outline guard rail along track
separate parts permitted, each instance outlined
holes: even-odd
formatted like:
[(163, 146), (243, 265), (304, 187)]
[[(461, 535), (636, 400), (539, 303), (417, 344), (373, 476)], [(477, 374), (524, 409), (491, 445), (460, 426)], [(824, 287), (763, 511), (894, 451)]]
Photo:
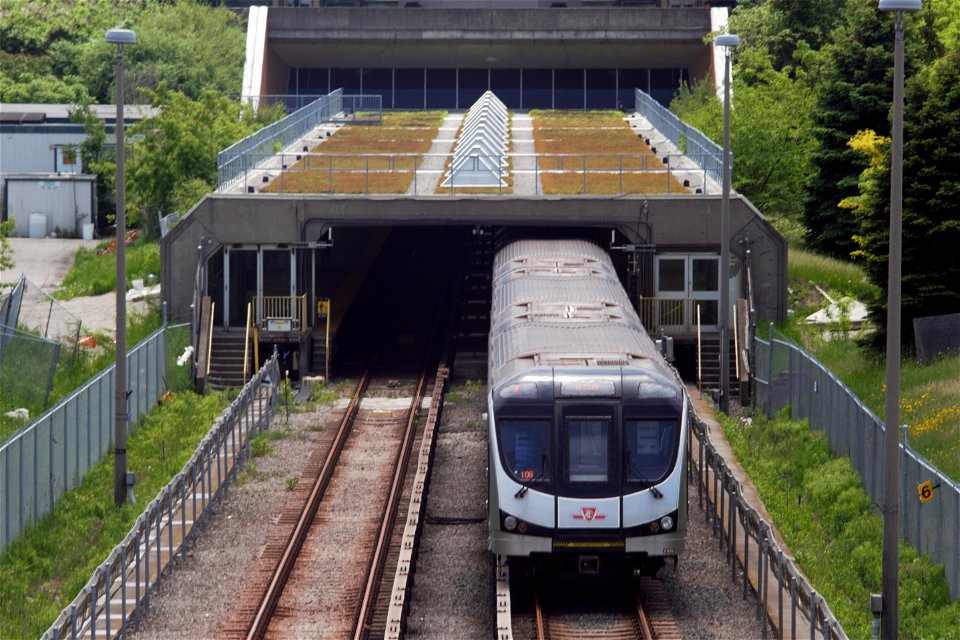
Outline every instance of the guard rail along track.
[(116, 546), (71, 604), (64, 609), (43, 636), (44, 640), (125, 637), (127, 632), (138, 625), (144, 610), (149, 608), (151, 591), (157, 589), (176, 559), (184, 557), (187, 549), (205, 527), (212, 506), (220, 501), (250, 455), (249, 440), (261, 431), (270, 429), (281, 379), (277, 353), (275, 352), (257, 374), (245, 385), (238, 396), (211, 428), (183, 469), (170, 481), (146, 507), (122, 542)]
[(726, 551), (733, 582), (742, 576), (744, 600), (751, 589), (757, 594), (756, 618), (759, 622), (761, 639), (766, 640), (768, 635), (767, 619), (776, 630), (778, 639), (816, 638), (846, 640), (847, 636), (822, 596), (817, 593), (777, 542), (772, 527), (745, 498), (743, 485), (718, 450), (710, 435), (711, 429), (720, 427), (716, 423), (708, 424), (696, 414), (696, 405), (703, 400), (695, 399), (690, 402), (691, 422), (689, 452), (691, 456), (690, 471), (697, 474), (697, 500), (707, 524), (711, 526), (721, 548)]

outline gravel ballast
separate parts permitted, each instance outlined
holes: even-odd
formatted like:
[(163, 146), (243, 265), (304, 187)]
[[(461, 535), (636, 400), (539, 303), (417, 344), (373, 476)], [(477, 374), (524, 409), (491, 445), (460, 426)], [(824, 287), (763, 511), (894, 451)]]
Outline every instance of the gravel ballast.
[[(494, 559), (487, 549), (487, 436), (482, 414), (486, 409), (485, 388), (477, 384), (454, 384), (448, 393), (437, 441), (427, 503), (427, 514), (419, 547), (405, 637), (456, 639), (493, 638), (495, 634)], [(287, 478), (297, 477), (313, 446), (327, 446), (341, 411), (325, 406), (316, 411), (291, 414), (288, 426), (278, 414), (274, 429), (288, 435), (271, 443), (273, 453), (254, 459), (258, 473), (230, 491), (208, 523), (207, 531), (151, 597), (149, 610), (133, 638), (215, 638), (235, 594), (242, 590), (244, 573), (258, 557), (288, 495)], [(671, 567), (660, 572), (683, 638), (758, 638), (762, 633), (752, 592), (745, 601), (741, 582), (733, 582), (726, 557), (696, 501), (696, 486), (691, 486), (686, 551), (675, 574)]]

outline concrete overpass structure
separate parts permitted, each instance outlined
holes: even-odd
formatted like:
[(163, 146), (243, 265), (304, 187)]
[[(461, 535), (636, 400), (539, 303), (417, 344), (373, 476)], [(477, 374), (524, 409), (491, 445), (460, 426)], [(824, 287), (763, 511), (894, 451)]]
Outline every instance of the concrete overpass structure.
[[(393, 230), (411, 226), (447, 239), (452, 227), (469, 235), (519, 232), (587, 237), (608, 248), (649, 332), (674, 336), (681, 343), (695, 342), (698, 328), (709, 333), (718, 327), (720, 286), (730, 287), (731, 300), (749, 296), (757, 320), (784, 320), (786, 313), (786, 241), (743, 196), (732, 194), (730, 251), (732, 257), (731, 282), (721, 285), (719, 278), (721, 196), (717, 188), (716, 150), (697, 159), (701, 180), (680, 193), (544, 196), (530, 176), (529, 159), (515, 157), (513, 194), (442, 194), (413, 186), (403, 195), (348, 195), (340, 193), (288, 193), (282, 187), (288, 164), (337, 130), (326, 124), (289, 147), (284, 138), (285, 155), (254, 166), (242, 158), (243, 178), (227, 178), (219, 192), (206, 197), (164, 238), (161, 246), (163, 295), (173, 318), (195, 317), (205, 295), (212, 304), (204, 323), (227, 332), (245, 327), (250, 304), (264, 340), (283, 342), (299, 353), (303, 371), (317, 371), (319, 329), (328, 317), (340, 323), (360, 282)], [(490, 88), (513, 109), (571, 103), (578, 108), (633, 104), (637, 68), (647, 69), (643, 78), (651, 94), (672, 95), (680, 79), (707, 75), (715, 65), (715, 50), (702, 39), (725, 22), (726, 9), (591, 7), (571, 9), (489, 8), (335, 8), (251, 10), (244, 93), (263, 100), (269, 94), (304, 93), (304, 77), (325, 93), (343, 79), (343, 94), (377, 93), (386, 110), (410, 102), (450, 109)], [(690, 165), (687, 146), (694, 138), (657, 132), (663, 116), (628, 117), (632, 129), (664, 160), (667, 177)], [(551, 78), (546, 94), (527, 82), (531, 74)], [(673, 69), (670, 82), (654, 86), (655, 70)], [(261, 305), (288, 305), (271, 316)], [(418, 76), (422, 79), (412, 90), (406, 81)], [(276, 181), (280, 194), (263, 188)], [(620, 80), (631, 81), (621, 93)], [(270, 324), (265, 317), (284, 319)]]

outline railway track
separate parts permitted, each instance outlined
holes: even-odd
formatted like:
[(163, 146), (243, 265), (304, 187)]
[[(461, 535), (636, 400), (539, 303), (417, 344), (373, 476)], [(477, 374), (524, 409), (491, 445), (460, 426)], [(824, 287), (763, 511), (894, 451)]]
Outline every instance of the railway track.
[(621, 582), (553, 581), (549, 584), (516, 580), (505, 592), (502, 588), (498, 594), (497, 610), (505, 612), (510, 622), (498, 626), (498, 637), (502, 640), (518, 640), (532, 638), (539, 640), (680, 640), (679, 630), (660, 582), (650, 578), (641, 578), (626, 586)]
[[(446, 369), (438, 366), (445, 332), (445, 294), (424, 298), (407, 295), (409, 291), (446, 291), (453, 270), (446, 267), (454, 254), (455, 242), (438, 254), (430, 254), (430, 267), (409, 258), (422, 248), (415, 233), (409, 243), (397, 242), (383, 255), (368, 297), (358, 303), (353, 352), (375, 354), (376, 366), (362, 376), (323, 459), (309, 466), (310, 478), (301, 478), (303, 505), (283, 542), (266, 548), (276, 560), (269, 573), (255, 588), (245, 590), (251, 602), (230, 635), (249, 639), (302, 637), (358, 639), (384, 635), (407, 512), (411, 485), (421, 464), (410, 464), (410, 455), (418, 449), (423, 432), (433, 433)], [(432, 411), (422, 411), (425, 397), (437, 403)], [(384, 323), (383, 308), (391, 308), (390, 323)]]
[(409, 457), (423, 425), (418, 420), (419, 408), (432, 376), (423, 372), (417, 379), (401, 379), (367, 373), (363, 375), (323, 462), (306, 471), (315, 477), (299, 517), (282, 549), (275, 546), (266, 551), (278, 559), (269, 581), (254, 606), (240, 607), (248, 611), (249, 629), (233, 628), (230, 636), (251, 638), (298, 637), (365, 638), (369, 631), (392, 545), (394, 523), (408, 477)]

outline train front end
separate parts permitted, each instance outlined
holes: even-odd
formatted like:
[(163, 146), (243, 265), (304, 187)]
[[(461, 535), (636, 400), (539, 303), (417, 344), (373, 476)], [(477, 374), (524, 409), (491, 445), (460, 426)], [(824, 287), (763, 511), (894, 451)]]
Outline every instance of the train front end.
[(573, 367), (539, 367), (522, 371), (489, 389), (490, 493), (490, 547), (495, 554), (553, 561), (583, 573), (597, 573), (604, 567), (627, 566), (652, 575), (668, 559), (676, 560), (683, 550), (687, 515), (686, 474), (687, 400), (679, 385), (652, 367)]

